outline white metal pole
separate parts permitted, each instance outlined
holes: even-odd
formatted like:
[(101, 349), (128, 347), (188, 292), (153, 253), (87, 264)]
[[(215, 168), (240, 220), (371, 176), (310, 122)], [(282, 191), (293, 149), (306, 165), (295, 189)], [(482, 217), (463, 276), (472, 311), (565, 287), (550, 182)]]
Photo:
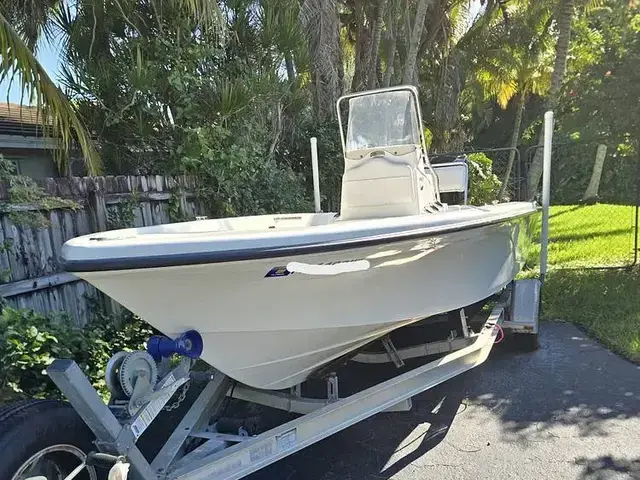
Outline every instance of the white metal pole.
[(543, 155), (542, 203), (541, 247), (540, 275), (543, 282), (547, 271), (548, 246), (549, 236), (549, 217), (550, 195), (550, 183), (552, 144), (553, 130), (553, 111), (547, 111), (544, 116), (544, 132)]
[(314, 196), (315, 212), (317, 213), (321, 212), (320, 194), (319, 179), (318, 156), (317, 145), (317, 138), (313, 136), (310, 140), (311, 148), (312, 168), (313, 180)]

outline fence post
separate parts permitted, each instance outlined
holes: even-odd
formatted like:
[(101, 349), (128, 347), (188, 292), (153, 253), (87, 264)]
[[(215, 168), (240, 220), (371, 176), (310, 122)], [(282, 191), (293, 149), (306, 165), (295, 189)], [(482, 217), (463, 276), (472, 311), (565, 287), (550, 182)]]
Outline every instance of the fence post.
[(605, 159), (607, 151), (607, 145), (599, 144), (596, 151), (596, 155), (593, 166), (592, 173), (589, 183), (582, 197), (582, 201), (597, 199), (599, 191), (599, 187), (600, 183)]
[(104, 198), (104, 192), (98, 180), (97, 178), (91, 179), (91, 184), (88, 193), (88, 203), (91, 214), (91, 227), (93, 232), (106, 231), (107, 229), (107, 210)]
[(540, 273), (540, 278), (543, 283), (547, 272), (548, 244), (549, 232), (550, 184), (551, 154), (552, 148), (553, 126), (553, 111), (547, 111), (544, 116), (544, 132), (543, 155), (543, 171), (542, 194), (542, 214), (541, 237), (541, 250)]

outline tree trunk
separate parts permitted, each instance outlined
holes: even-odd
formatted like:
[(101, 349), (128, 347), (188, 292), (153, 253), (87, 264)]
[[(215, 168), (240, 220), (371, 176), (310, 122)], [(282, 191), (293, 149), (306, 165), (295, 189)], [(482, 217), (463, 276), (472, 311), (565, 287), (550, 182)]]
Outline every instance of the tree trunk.
[(379, 0), (376, 12), (376, 16), (373, 27), (372, 40), (369, 53), (368, 80), (367, 82), (368, 88), (372, 89), (377, 87), (377, 70), (379, 62), (379, 51), (382, 33), (382, 27), (387, 0)]
[(410, 33), (410, 38), (407, 55), (405, 62), (403, 77), (403, 84), (411, 84), (415, 78), (415, 76), (417, 57), (423, 30), (426, 12), (430, 2), (429, 0), (419, 0), (414, 23), (413, 28)]
[(411, 32), (411, 25), (410, 4), (409, 0), (404, 0), (404, 12), (397, 25), (395, 36), (396, 50), (395, 48), (394, 67), (393, 74), (389, 82), (394, 85), (401, 84), (403, 79), (403, 73), (408, 51), (408, 43)]
[(397, 33), (402, 31), (402, 26), (403, 16), (398, 20), (398, 11), (402, 0), (388, 0), (387, 5), (387, 19), (385, 23), (386, 30), (385, 33), (385, 51), (386, 67), (381, 84), (384, 87), (389, 87), (392, 83), (394, 76), (397, 59), (396, 55), (397, 47)]
[(353, 92), (367, 89), (368, 75), (368, 67), (370, 63), (371, 53), (371, 40), (372, 34), (370, 22), (368, 21), (363, 0), (355, 0), (354, 10), (356, 27), (356, 36), (354, 56), (354, 75), (352, 80), (351, 89)]
[(572, 27), (572, 23), (574, 11), (574, 0), (563, 0), (560, 6), (557, 26), (559, 34), (558, 38), (554, 68), (550, 90), (546, 105), (547, 109), (552, 110), (556, 108), (566, 69)]
[(599, 187), (604, 164), (607, 150), (607, 145), (600, 144), (597, 148), (594, 164), (590, 181), (582, 198), (583, 201), (594, 199), (598, 198)]
[[(566, 69), (574, 9), (574, 0), (562, 0), (559, 6), (557, 19), (558, 37), (554, 67), (550, 91), (545, 104), (545, 111), (554, 110), (557, 106), (561, 87), (563, 82)], [(542, 173), (543, 163), (542, 148), (537, 148), (530, 166), (528, 176), (528, 196), (532, 199), (536, 194)], [(538, 145), (542, 145), (543, 135), (543, 129), (542, 127), (538, 137)]]
[(317, 117), (321, 122), (330, 119), (335, 111), (335, 102), (343, 92), (344, 71), (342, 49), (340, 38), (340, 23), (338, 5), (336, 0), (305, 0), (300, 9), (299, 18), (303, 31), (307, 32), (311, 62), (312, 81), (314, 86), (313, 93)]
[(291, 88), (294, 89), (295, 87), (295, 72), (293, 60), (290, 52), (288, 52), (284, 54), (288, 80), (291, 84)]
[(510, 150), (508, 162), (499, 194), (498, 200), (501, 202), (508, 190), (509, 185), (519, 139), (520, 137), (520, 130), (525, 107), (526, 90), (523, 90), (517, 98), (516, 109), (517, 109), (514, 127), (512, 134), (511, 141), (509, 146)]
[(385, 43), (386, 71), (385, 69), (382, 85), (384, 87), (389, 87), (394, 71), (394, 63), (396, 47), (395, 26), (393, 23), (393, 19), (390, 15), (391, 21), (387, 23), (387, 37)]

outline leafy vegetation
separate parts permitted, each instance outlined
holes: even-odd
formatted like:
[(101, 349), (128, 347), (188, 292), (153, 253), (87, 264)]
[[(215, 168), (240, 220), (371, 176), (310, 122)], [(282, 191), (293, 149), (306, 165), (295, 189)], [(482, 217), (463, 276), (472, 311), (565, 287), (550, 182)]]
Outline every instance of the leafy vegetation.
[[(90, 0), (77, 2), (35, 1), (27, 3), (5, 0), (0, 3), (0, 43), (2, 78), (17, 75), (22, 88), (22, 94), (42, 109), (43, 123), (49, 127), (54, 137), (59, 139), (60, 154), (57, 158), (61, 167), (67, 166), (64, 158), (74, 144), (80, 145), (88, 172), (92, 174), (98, 173), (102, 167), (100, 154), (77, 108), (51, 79), (34, 55), (39, 40), (43, 37), (50, 40), (67, 24), (74, 12), (80, 28), (84, 25), (92, 32), (91, 41), (86, 45), (90, 57), (96, 43), (107, 38), (117, 44), (116, 33), (121, 32), (139, 36), (144, 32), (136, 28), (128, 18), (139, 18), (143, 24), (150, 17), (134, 17), (136, 1), (110, 2), (101, 6)], [(218, 27), (222, 25), (222, 16), (217, 3), (206, 0), (176, 0), (168, 3), (172, 7), (171, 13), (192, 19), (192, 28), (202, 32), (219, 32)], [(70, 32), (66, 32), (65, 44), (71, 46), (73, 41)], [(153, 3), (154, 16), (163, 10)], [(74, 55), (73, 49), (69, 48), (70, 56)], [(99, 101), (99, 92), (93, 92)], [(127, 29), (134, 26), (134, 30)], [(104, 50), (97, 55), (104, 54)]]
[(133, 227), (135, 219), (135, 209), (139, 208), (139, 201), (137, 193), (134, 192), (124, 200), (107, 210), (107, 229), (121, 229)]
[(613, 7), (600, 9), (578, 23), (576, 47), (581, 56), (572, 68), (564, 90), (566, 94), (560, 104), (561, 130), (556, 142), (558, 150), (554, 190), (558, 199), (564, 203), (572, 203), (580, 199), (590, 179), (597, 145), (604, 144), (608, 150), (601, 186), (601, 201), (631, 204), (636, 203), (639, 167), (638, 136), (640, 129), (640, 107), (637, 100), (640, 93), (640, 14), (638, 9), (622, 9)]
[(117, 351), (138, 349), (142, 348), (148, 337), (154, 333), (148, 325), (135, 317), (129, 317), (118, 319), (98, 313), (91, 323), (82, 328), (77, 327), (65, 314), (45, 316), (29, 310), (18, 310), (5, 306), (0, 315), (0, 360), (3, 366), (0, 376), (0, 401), (7, 401), (25, 397), (34, 398), (58, 398), (61, 394), (47, 376), (45, 371), (55, 358), (71, 358), (75, 360), (101, 394), (107, 395), (104, 377), (105, 367), (111, 355)]
[(469, 171), (469, 182), (468, 203), (472, 205), (482, 205), (489, 204), (498, 199), (499, 192), (501, 188), (502, 182), (493, 172), (492, 166), (493, 162), (486, 154), (480, 152), (468, 155), (467, 160)]
[(5, 208), (9, 209), (8, 215), (15, 224), (35, 228), (43, 228), (49, 225), (49, 221), (45, 212), (55, 209), (69, 209), (74, 210), (80, 208), (78, 204), (71, 200), (49, 195), (31, 178), (16, 173), (15, 165), (0, 154), (0, 182), (7, 184), (9, 196), (4, 205), (0, 201), (0, 210)]

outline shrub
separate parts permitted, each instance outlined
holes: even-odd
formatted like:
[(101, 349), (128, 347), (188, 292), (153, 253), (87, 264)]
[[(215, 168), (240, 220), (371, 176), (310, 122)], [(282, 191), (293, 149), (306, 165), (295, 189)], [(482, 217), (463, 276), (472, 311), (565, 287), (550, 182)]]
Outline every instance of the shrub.
[(39, 398), (47, 395), (49, 387), (44, 370), (57, 357), (70, 357), (72, 353), (70, 347), (70, 342), (65, 341), (65, 331), (73, 332), (65, 326), (66, 321), (53, 322), (42, 316), (30, 311), (20, 311), (6, 307), (0, 317), (0, 329), (3, 333), (0, 342), (0, 361), (4, 365), (0, 373), (0, 387), (3, 399), (24, 395)]
[(179, 150), (181, 170), (199, 178), (198, 196), (205, 204), (210, 215), (216, 217), (311, 211), (310, 197), (305, 192), (303, 176), (296, 172), (286, 163), (276, 161), (275, 156), (270, 154), (264, 145), (248, 134), (241, 138), (233, 135), (231, 131), (216, 124), (183, 130), (186, 146)]
[(97, 314), (91, 323), (81, 328), (74, 325), (67, 315), (44, 315), (28, 310), (19, 310), (5, 306), (0, 317), (0, 361), (4, 367), (0, 370), (0, 400), (14, 400), (22, 397), (37, 398), (60, 398), (60, 393), (46, 375), (46, 368), (57, 358), (70, 358), (76, 361), (95, 387), (103, 396), (107, 396), (106, 385), (104, 380), (105, 366), (112, 354), (120, 350), (132, 350), (144, 348), (144, 343), (149, 336), (155, 333), (146, 323), (136, 317), (130, 316), (120, 319), (105, 315)]
[(468, 203), (472, 205), (485, 205), (497, 200), (502, 183), (498, 177), (492, 172), (492, 160), (482, 152), (468, 154), (467, 161), (469, 168), (469, 182)]

